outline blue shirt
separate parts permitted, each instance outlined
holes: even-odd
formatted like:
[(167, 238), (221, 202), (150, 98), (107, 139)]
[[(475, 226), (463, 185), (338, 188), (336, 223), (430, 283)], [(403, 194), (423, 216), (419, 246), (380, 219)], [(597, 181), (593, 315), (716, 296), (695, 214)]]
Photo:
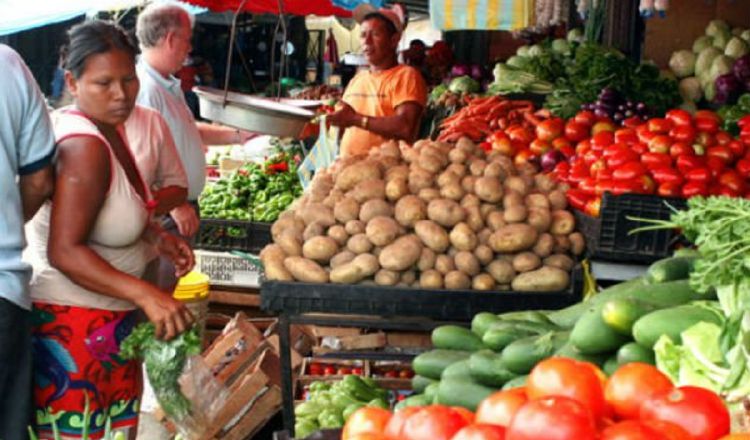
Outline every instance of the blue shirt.
[(199, 131), (192, 113), (186, 102), (178, 79), (173, 76), (166, 78), (150, 66), (142, 57), (137, 64), (137, 72), (140, 83), (140, 88), (136, 103), (151, 108), (160, 113), (169, 127), (179, 156), (187, 176), (188, 186), (188, 200), (196, 201), (200, 195), (205, 184), (206, 174), (206, 159)]
[(0, 84), (0, 296), (25, 309), (30, 309), (31, 301), (28, 292), (28, 284), (32, 268), (22, 261), (21, 255), (26, 243), (24, 233), (24, 221), (18, 181), (19, 176), (31, 174), (49, 165), (52, 161), (55, 150), (55, 142), (51, 124), (45, 103), (33, 76), (19, 55), (8, 46), (0, 45), (0, 65), (4, 67)]

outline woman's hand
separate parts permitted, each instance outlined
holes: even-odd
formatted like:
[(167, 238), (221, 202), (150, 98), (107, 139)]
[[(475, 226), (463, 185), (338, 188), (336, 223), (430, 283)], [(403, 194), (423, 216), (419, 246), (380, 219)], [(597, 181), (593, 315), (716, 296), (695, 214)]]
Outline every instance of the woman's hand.
[(172, 261), (175, 267), (175, 274), (178, 278), (188, 273), (193, 268), (195, 263), (194, 254), (188, 243), (184, 240), (165, 231), (162, 231), (156, 244), (158, 253)]
[(181, 235), (185, 237), (191, 237), (198, 231), (200, 222), (194, 208), (188, 203), (183, 203), (183, 204), (171, 210), (170, 214), (176, 225)]
[(190, 328), (195, 319), (191, 313), (183, 303), (175, 299), (168, 294), (154, 287), (147, 292), (137, 302), (137, 306), (143, 310), (150, 322), (154, 323), (156, 339), (169, 340), (180, 334)]

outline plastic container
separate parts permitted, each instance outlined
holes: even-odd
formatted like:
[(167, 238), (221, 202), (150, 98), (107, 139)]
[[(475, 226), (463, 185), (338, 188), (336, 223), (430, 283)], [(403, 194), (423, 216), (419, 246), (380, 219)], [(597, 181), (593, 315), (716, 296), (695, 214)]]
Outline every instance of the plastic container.
[(237, 220), (211, 219), (202, 218), (200, 222), (199, 230), (196, 236), (196, 249), (202, 249), (214, 251), (229, 251), (236, 250), (253, 253), (257, 253), (264, 247), (271, 242), (271, 223), (252, 222)]
[(208, 311), (209, 299), (209, 277), (203, 273), (192, 271), (179, 279), (173, 294), (174, 298), (184, 303), (194, 316), (202, 335), (204, 333)]

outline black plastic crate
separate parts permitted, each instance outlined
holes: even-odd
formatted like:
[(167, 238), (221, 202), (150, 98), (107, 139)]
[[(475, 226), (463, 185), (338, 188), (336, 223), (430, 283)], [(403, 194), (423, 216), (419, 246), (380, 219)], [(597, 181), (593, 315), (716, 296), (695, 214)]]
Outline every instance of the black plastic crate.
[(267, 281), (261, 285), (261, 307), (265, 312), (293, 314), (316, 313), (351, 314), (357, 315), (419, 317), (445, 321), (468, 322), (479, 312), (498, 313), (519, 310), (548, 309), (559, 309), (575, 303), (581, 300), (583, 288), (583, 276), (580, 268), (576, 268), (571, 275), (571, 284), (567, 290), (558, 292), (479, 291), (473, 290), (428, 290), (416, 288), (369, 285), (322, 284), (291, 282)]
[(235, 250), (253, 253), (257, 253), (265, 246), (271, 242), (271, 223), (264, 223), (235, 220), (211, 219), (201, 218), (199, 230), (196, 236), (195, 248), (216, 251), (230, 251)]
[(671, 255), (674, 247), (680, 240), (680, 234), (672, 230), (648, 231), (630, 235), (630, 231), (646, 224), (637, 221), (629, 220), (628, 217), (668, 220), (673, 212), (671, 208), (686, 209), (686, 203), (684, 199), (660, 197), (652, 195), (626, 194), (617, 196), (606, 192), (603, 197), (599, 217), (595, 218), (575, 210), (578, 227), (586, 238), (587, 255), (592, 259), (619, 262), (643, 263), (647, 264)]
[[(341, 437), (342, 429), (326, 429), (314, 433), (307, 437), (300, 440), (339, 440)], [(291, 437), (288, 431), (278, 431), (274, 433), (274, 440), (296, 440)]]

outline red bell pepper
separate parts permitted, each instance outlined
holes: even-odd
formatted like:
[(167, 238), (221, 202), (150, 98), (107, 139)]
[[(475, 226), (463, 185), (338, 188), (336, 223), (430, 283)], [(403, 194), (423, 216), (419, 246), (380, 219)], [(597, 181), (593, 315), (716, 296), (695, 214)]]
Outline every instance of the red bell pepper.
[(672, 163), (672, 159), (670, 155), (663, 153), (645, 152), (640, 156), (641, 162), (647, 169), (651, 170), (655, 168), (664, 167), (671, 167)]
[(644, 165), (638, 162), (628, 162), (615, 169), (613, 172), (613, 178), (616, 180), (634, 180), (639, 178), (645, 175), (647, 170)]
[(659, 167), (651, 170), (651, 174), (656, 181), (661, 185), (667, 183), (678, 185), (682, 184), (684, 180), (683, 176), (679, 172), (673, 168), (669, 167)]
[(280, 163), (271, 164), (266, 166), (266, 173), (268, 174), (272, 174), (278, 172), (284, 172), (288, 171), (289, 167), (287, 162), (278, 162)]

